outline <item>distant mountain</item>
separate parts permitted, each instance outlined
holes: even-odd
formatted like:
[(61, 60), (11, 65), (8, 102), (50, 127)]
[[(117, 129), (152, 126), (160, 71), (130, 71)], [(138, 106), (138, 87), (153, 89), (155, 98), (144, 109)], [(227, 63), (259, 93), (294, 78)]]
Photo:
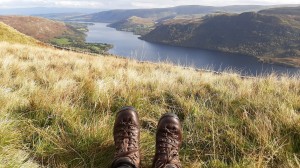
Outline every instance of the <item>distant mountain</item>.
[(276, 8), (268, 9), (259, 11), (260, 14), (277, 15), (284, 15), (299, 16), (300, 18), (300, 6), (296, 7), (290, 7)]
[(291, 20), (282, 16), (274, 16), (264, 15), (252, 12), (246, 12), (248, 13), (234, 14), (211, 15), (199, 20), (169, 20), (157, 26), (154, 30), (142, 37), (145, 41), (155, 42), (179, 46), (190, 47), (221, 51), (225, 52), (236, 53), (254, 56), (270, 60), (269, 58), (293, 59), (297, 58), (297, 61), (288, 64), (300, 67), (300, 26), (296, 26), (297, 24), (292, 25), (288, 24)]
[(290, 7), (278, 8), (274, 8), (266, 10), (259, 11), (260, 14), (275, 16), (283, 18), (287, 23), (288, 24), (294, 27), (299, 28), (300, 26), (300, 6), (296, 7)]
[[(8, 25), (25, 34), (41, 41), (48, 42), (53, 38), (69, 34), (76, 34), (80, 33), (72, 27), (65, 24), (66, 23), (51, 20), (43, 18), (38, 17), (26, 16), (0, 16), (0, 22), (3, 22)], [(82, 35), (84, 35), (83, 32)]]
[(95, 9), (77, 8), (54, 8), (40, 7), (36, 7), (34, 8), (14, 8), (4, 9), (0, 9), (0, 15), (35, 15), (44, 14), (63, 13), (82, 13), (86, 14), (98, 12), (104, 10), (99, 9)]
[(151, 18), (155, 20), (174, 17), (180, 15), (204, 15), (209, 13), (218, 12), (226, 12), (239, 13), (247, 11), (256, 11), (264, 9), (270, 8), (270, 6), (248, 5), (240, 5), (220, 7), (205, 6), (193, 5), (187, 6), (182, 6), (167, 8), (142, 9), (119, 10), (111, 10), (82, 16), (78, 17), (74, 17), (73, 20), (87, 21), (94, 22), (103, 22), (112, 23), (127, 19), (133, 16), (144, 18)]
[(300, 6), (296, 7), (289, 7), (279, 8), (275, 8), (259, 11), (260, 14), (270, 15), (274, 15), (279, 17), (283, 17), (287, 19), (285, 20), (290, 23), (289, 24), (295, 27), (300, 27)]
[(51, 13), (47, 14), (39, 14), (33, 15), (31, 16), (36, 16), (45, 18), (54, 20), (63, 21), (67, 21), (71, 18), (76, 17), (78, 17), (86, 14), (83, 13)]
[(19, 32), (13, 28), (1, 22), (0, 23), (0, 42), (3, 41), (9, 42), (12, 43), (28, 44), (32, 45), (36, 45), (41, 44), (40, 42), (31, 37), (27, 36), (26, 35)]

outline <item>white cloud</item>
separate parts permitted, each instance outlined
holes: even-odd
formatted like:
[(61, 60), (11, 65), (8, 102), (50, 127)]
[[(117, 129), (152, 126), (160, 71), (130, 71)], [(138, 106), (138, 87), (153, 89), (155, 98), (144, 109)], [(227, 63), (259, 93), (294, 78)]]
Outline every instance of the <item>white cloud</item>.
[(68, 7), (83, 8), (81, 7), (90, 8), (101, 8), (105, 7), (103, 3), (98, 1), (71, 1), (66, 0), (62, 1), (57, 1), (53, 2), (54, 6), (64, 6)]
[(146, 8), (165, 7), (183, 5), (204, 5), (215, 6), (238, 5), (263, 5), (286, 4), (300, 4), (300, 0), (241, 0), (226, 0), (228, 1), (220, 0), (0, 0), (0, 8), (7, 7), (12, 7), (10, 8), (19, 7), (56, 7), (89, 8), (103, 8), (101, 9), (109, 8), (107, 9), (116, 8)]
[(104, 6), (104, 2), (103, 4), (102, 0), (93, 0), (89, 1), (79, 0), (0, 0), (0, 8), (5, 7), (9, 7), (13, 8), (18, 7), (60, 7), (66, 7), (77, 8), (75, 7), (82, 8), (103, 8)]
[(131, 2), (131, 6), (141, 8), (154, 8), (158, 6), (154, 3), (148, 2)]

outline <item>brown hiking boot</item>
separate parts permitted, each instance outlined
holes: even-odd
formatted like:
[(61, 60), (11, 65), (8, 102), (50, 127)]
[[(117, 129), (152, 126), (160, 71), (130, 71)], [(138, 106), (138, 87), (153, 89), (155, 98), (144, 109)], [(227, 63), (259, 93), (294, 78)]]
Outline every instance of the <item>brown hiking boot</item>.
[(181, 166), (179, 158), (179, 149), (181, 145), (182, 141), (182, 130), (181, 125), (179, 119), (176, 114), (168, 113), (164, 115), (163, 115), (159, 121), (157, 128), (156, 139), (156, 151), (155, 156), (153, 162), (152, 168), (181, 168)]
[(112, 168), (114, 168), (124, 164), (129, 165), (133, 167), (138, 168), (140, 167), (140, 158), (139, 143), (140, 137), (139, 120), (138, 115), (133, 107), (124, 107), (117, 113), (116, 117), (113, 132), (116, 150), (114, 160), (112, 164)]

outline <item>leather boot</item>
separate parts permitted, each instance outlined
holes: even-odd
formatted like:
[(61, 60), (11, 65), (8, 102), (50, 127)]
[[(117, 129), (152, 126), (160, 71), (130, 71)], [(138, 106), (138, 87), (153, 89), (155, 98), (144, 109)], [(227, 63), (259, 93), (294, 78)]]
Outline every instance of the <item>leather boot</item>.
[(182, 128), (180, 122), (180, 121), (177, 115), (170, 113), (166, 113), (168, 114), (163, 115), (159, 121), (157, 128), (156, 139), (156, 149), (155, 156), (153, 162), (152, 168), (181, 168), (181, 164), (179, 158), (179, 149), (181, 145), (182, 141)]
[(116, 150), (114, 160), (112, 164), (112, 168), (114, 168), (124, 164), (126, 164), (136, 168), (140, 168), (140, 154), (139, 147), (140, 135), (139, 120), (138, 115), (133, 107), (124, 107), (117, 113), (116, 117), (113, 131), (115, 146)]

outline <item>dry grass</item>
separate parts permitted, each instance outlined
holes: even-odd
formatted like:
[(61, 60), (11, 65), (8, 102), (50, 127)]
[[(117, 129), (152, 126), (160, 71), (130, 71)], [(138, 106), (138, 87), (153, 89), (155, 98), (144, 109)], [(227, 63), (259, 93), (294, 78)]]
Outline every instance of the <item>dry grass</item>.
[(215, 75), (210, 73), (187, 70), (167, 64), (142, 64), (132, 60), (120, 59), (112, 57), (95, 57), (50, 49), (44, 49), (21, 45), (13, 45), (0, 42), (0, 167), (107, 167), (112, 160), (114, 149), (112, 135), (112, 128), (116, 111), (123, 106), (130, 105), (136, 107), (139, 112), (142, 128), (141, 133), (142, 159), (143, 167), (149, 167), (154, 153), (154, 140), (156, 123), (162, 113), (172, 111), (179, 115), (184, 127), (184, 141), (180, 155), (185, 168), (186, 167), (300, 167), (300, 83), (299, 76), (291, 77), (283, 76), (278, 78), (274, 75), (252, 79), (241, 79), (238, 74)]

